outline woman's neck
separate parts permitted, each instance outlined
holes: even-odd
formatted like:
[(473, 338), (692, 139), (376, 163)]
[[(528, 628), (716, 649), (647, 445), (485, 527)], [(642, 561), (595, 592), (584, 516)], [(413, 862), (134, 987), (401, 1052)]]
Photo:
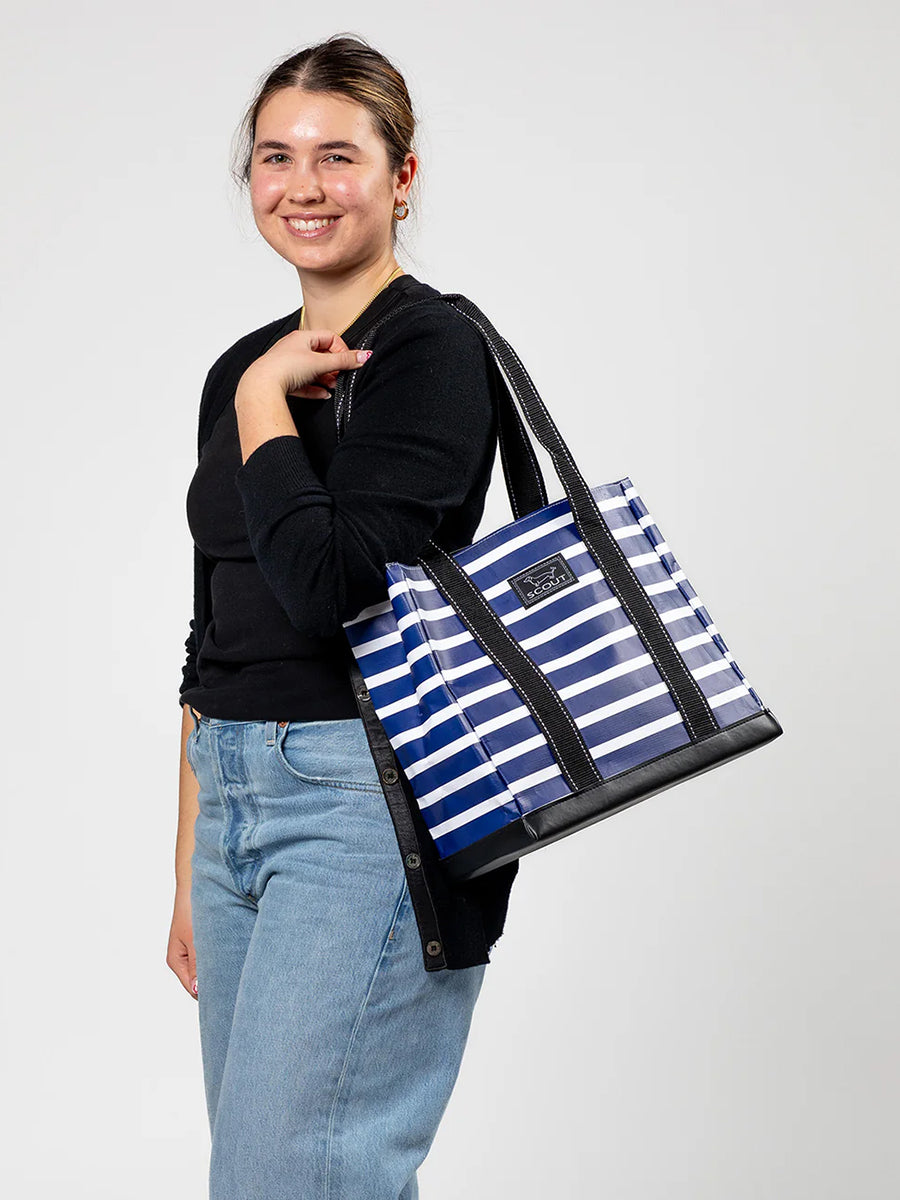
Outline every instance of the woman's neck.
[(398, 271), (399, 265), (393, 255), (389, 254), (377, 262), (341, 275), (308, 272), (301, 280), (303, 299), (303, 329), (328, 329), (339, 333), (352, 324), (358, 314), (365, 309), (393, 272)]

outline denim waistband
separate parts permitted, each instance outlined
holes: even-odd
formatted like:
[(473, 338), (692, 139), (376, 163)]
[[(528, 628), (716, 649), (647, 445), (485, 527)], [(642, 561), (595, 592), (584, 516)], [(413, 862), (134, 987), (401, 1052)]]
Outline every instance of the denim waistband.
[(287, 723), (266, 719), (247, 719), (221, 718), (205, 714), (199, 714), (188, 702), (187, 707), (191, 715), (195, 729), (201, 724), (208, 726), (256, 726), (283, 725)]
[(211, 729), (217, 728), (244, 727), (250, 730), (258, 729), (264, 732), (266, 746), (276, 745), (278, 728), (288, 725), (288, 721), (265, 720), (257, 719), (245, 720), (220, 718), (203, 714), (199, 716), (192, 707), (190, 709), (194, 723), (195, 730), (199, 731), (201, 727), (205, 726)]
[(259, 719), (249, 720), (244, 720), (220, 718), (203, 714), (198, 719), (203, 723), (213, 725), (264, 725), (268, 721)]
[(191, 705), (187, 705), (194, 721), (195, 725), (200, 724), (211, 726), (283, 727), (292, 724), (329, 725), (338, 723), (342, 724), (348, 721), (359, 721), (360, 717), (298, 721), (294, 721), (270, 719), (247, 719), (221, 718), (205, 714), (198, 714)]

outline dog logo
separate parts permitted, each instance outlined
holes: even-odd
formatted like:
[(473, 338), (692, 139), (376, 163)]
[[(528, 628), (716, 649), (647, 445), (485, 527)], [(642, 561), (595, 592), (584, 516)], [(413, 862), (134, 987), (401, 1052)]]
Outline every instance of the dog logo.
[(571, 567), (561, 554), (557, 553), (508, 578), (507, 582), (520, 599), (523, 607), (527, 608), (550, 596), (554, 595), (577, 582), (577, 577)]

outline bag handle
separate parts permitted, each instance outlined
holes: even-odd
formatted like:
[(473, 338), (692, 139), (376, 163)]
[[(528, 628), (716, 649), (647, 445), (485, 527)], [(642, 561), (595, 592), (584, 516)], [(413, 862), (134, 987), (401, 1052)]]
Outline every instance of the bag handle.
[[(530, 430), (548, 453), (566, 494), (579, 535), (646, 646), (680, 713), (692, 742), (715, 733), (720, 728), (703, 693), (674, 644), (666, 626), (600, 512), (595, 499), (517, 353), (473, 302), (460, 293), (442, 293), (439, 298), (450, 304), (479, 331), (522, 408)], [(481, 596), (468, 574), (443, 548), (429, 538), (429, 548), (416, 560), (453, 606), (471, 633), (525, 700), (554, 749), (560, 740), (557, 762), (574, 791), (600, 779), (591, 753), (557, 692)], [(531, 494), (525, 455), (518, 456), (506, 478), (512, 507)], [(355, 373), (349, 373), (346, 414), (349, 419)], [(532, 450), (530, 456), (543, 494), (543, 481)], [(390, 310), (384, 320), (410, 306), (406, 303)], [(500, 410), (513, 401), (505, 388)], [(366, 334), (366, 341), (383, 322), (377, 321)]]
[[(542, 472), (516, 406), (512, 402), (492, 351), (492, 364), (500, 377), (498, 424), (498, 437), (502, 466), (509, 503), (515, 519), (546, 506), (548, 501)], [(351, 410), (357, 372), (345, 372), (338, 375), (335, 388), (334, 409), (338, 442), (340, 441)], [(433, 297), (421, 297), (393, 306), (371, 325), (357, 341), (357, 348), (365, 349), (380, 326), (400, 312), (414, 307)]]

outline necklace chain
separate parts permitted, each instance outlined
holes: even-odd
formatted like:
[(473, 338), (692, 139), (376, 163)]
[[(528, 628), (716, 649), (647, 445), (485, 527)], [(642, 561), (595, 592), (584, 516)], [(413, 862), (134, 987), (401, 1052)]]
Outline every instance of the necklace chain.
[[(372, 302), (379, 293), (399, 274), (403, 273), (402, 267), (397, 266), (389, 275), (347, 325), (340, 332), (341, 336), (351, 326)], [(305, 326), (305, 305), (301, 307), (301, 314), (299, 328), (301, 331)]]

